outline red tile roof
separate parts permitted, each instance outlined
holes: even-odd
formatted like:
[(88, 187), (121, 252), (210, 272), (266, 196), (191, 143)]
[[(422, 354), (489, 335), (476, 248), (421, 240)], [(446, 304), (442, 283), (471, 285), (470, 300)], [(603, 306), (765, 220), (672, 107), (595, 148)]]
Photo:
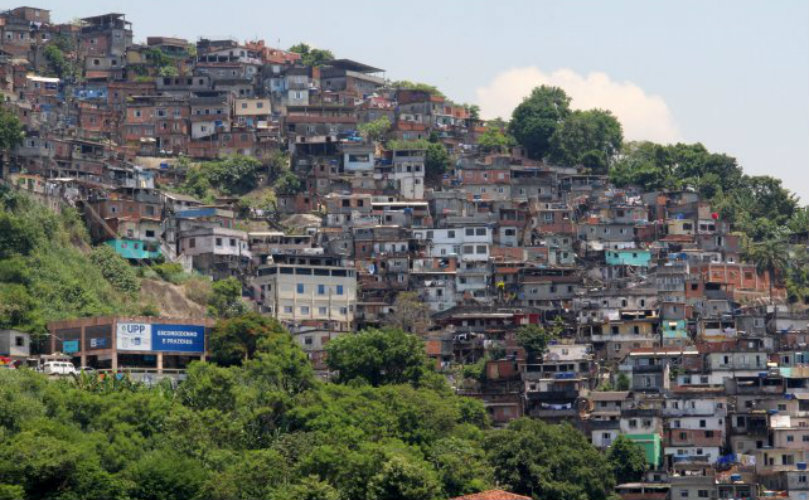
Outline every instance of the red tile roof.
[(532, 500), (531, 497), (519, 495), (502, 490), (489, 490), (483, 492), (457, 497), (449, 500)]

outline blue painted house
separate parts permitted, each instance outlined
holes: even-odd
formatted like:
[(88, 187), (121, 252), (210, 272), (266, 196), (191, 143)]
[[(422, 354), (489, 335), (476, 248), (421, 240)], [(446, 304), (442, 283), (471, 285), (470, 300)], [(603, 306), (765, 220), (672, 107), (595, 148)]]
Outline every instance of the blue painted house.
[(614, 250), (606, 250), (606, 263), (609, 265), (622, 265), (638, 267), (648, 267), (651, 261), (651, 253), (649, 250), (637, 249), (616, 249)]
[(155, 259), (161, 255), (160, 247), (155, 242), (124, 238), (119, 238), (104, 242), (108, 245), (112, 246), (118, 254), (127, 259), (134, 260), (138, 260)]

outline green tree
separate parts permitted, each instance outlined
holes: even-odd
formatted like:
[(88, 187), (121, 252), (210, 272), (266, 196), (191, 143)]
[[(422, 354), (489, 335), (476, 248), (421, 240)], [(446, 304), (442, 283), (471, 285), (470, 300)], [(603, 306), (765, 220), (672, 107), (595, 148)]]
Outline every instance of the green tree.
[(434, 471), (424, 463), (411, 460), (405, 457), (394, 456), (385, 463), (377, 474), (372, 477), (368, 485), (369, 495), (369, 500), (438, 500), (441, 496), (440, 484)]
[(551, 138), (558, 127), (570, 113), (570, 99), (561, 88), (543, 85), (532, 90), (531, 94), (518, 105), (513, 112), (511, 121), (509, 125), (509, 131), (519, 144), (524, 147), (528, 156), (535, 159), (543, 159), (551, 150)]
[(274, 181), (274, 188), (277, 193), (283, 195), (292, 195), (300, 192), (305, 188), (305, 184), (301, 182), (300, 178), (292, 172), (288, 170), (286, 170)]
[(425, 179), (433, 183), (439, 182), (443, 175), (450, 168), (450, 156), (445, 146), (440, 143), (429, 143), (426, 148), (425, 163)]
[(621, 435), (613, 442), (608, 451), (607, 456), (618, 484), (640, 481), (647, 468), (647, 464), (644, 451), (641, 447), (626, 437)]
[(25, 496), (25, 491), (23, 487), (19, 485), (14, 485), (4, 484), (0, 483), (0, 500), (24, 500)]
[(254, 311), (236, 316), (220, 319), (212, 330), (209, 343), (212, 359), (218, 364), (225, 366), (236, 365), (254, 357), (262, 340), (275, 335), (287, 335), (286, 331), (276, 320), (262, 316)]
[(233, 155), (222, 159), (203, 163), (189, 167), (186, 178), (181, 190), (196, 197), (205, 198), (219, 193), (227, 195), (244, 195), (258, 186), (261, 172), (265, 169), (258, 159), (242, 155)]
[(295, 484), (282, 488), (273, 495), (273, 500), (287, 500), (291, 499), (300, 500), (340, 500), (339, 491), (329, 484), (320, 480), (315, 474), (305, 477)]
[(620, 372), (617, 377), (616, 388), (619, 391), (626, 391), (630, 389), (631, 383), (628, 375), (624, 372)]
[(758, 273), (762, 274), (767, 273), (769, 284), (769, 294), (770, 302), (773, 303), (773, 288), (777, 277), (783, 274), (788, 265), (788, 247), (784, 241), (780, 239), (773, 238), (750, 244), (745, 253), (745, 258), (755, 265)]
[(359, 124), (358, 127), (359, 132), (367, 139), (373, 141), (382, 141), (390, 130), (391, 128), (391, 120), (386, 116), (382, 116), (376, 120)]
[(436, 86), (424, 83), (408, 81), (409, 80), (399, 80), (391, 83), (390, 86), (395, 89), (404, 90), (410, 90), (427, 92), (429, 94), (436, 97), (445, 98), (445, 96)]
[(196, 497), (204, 482), (205, 472), (201, 464), (195, 460), (183, 456), (170, 450), (157, 450), (146, 455), (126, 469), (124, 473), (131, 481), (132, 486), (129, 491), (131, 498), (141, 500), (185, 500)]
[(615, 483), (611, 467), (605, 456), (592, 446), (583, 434), (568, 424), (552, 425), (540, 421), (523, 418), (511, 422), (506, 429), (490, 434), (484, 442), (493, 468), (495, 480), (517, 493), (539, 498), (549, 498), (561, 500), (604, 500), (610, 497)]
[(434, 464), (439, 474), (444, 490), (448, 496), (453, 497), (486, 490), (493, 484), (492, 469), (488, 462), (484, 451), (481, 447), (479, 442), (455, 436), (451, 436), (437, 440), (428, 452), (428, 460)]
[(247, 305), (242, 298), (242, 284), (236, 277), (228, 277), (227, 279), (215, 281), (212, 286), (212, 293), (208, 307), (208, 314), (213, 317), (226, 318), (234, 317), (244, 314), (247, 310)]
[(423, 346), (418, 337), (398, 329), (367, 329), (354, 334), (340, 335), (326, 346), (327, 356), (327, 363), (330, 369), (337, 372), (336, 381), (343, 383), (356, 379), (364, 380), (374, 386), (386, 384), (420, 383), (429, 371)]
[(541, 359), (545, 352), (550, 341), (556, 337), (561, 333), (561, 325), (557, 323), (548, 328), (542, 325), (538, 325), (532, 324), (519, 327), (515, 334), (517, 343), (523, 348), (530, 359)]
[(47, 62), (49, 73), (52, 74), (61, 79), (68, 79), (74, 77), (76, 72), (75, 66), (66, 58), (64, 52), (57, 44), (52, 43), (45, 46), (43, 50), (43, 54)]
[(0, 152), (5, 152), (14, 148), (22, 142), (24, 135), (22, 124), (15, 114), (8, 109), (4, 103), (0, 103)]
[(469, 119), (473, 122), (481, 121), (480, 120), (480, 106), (476, 105), (470, 105), (466, 108), (469, 114)]
[(289, 52), (301, 54), (301, 62), (306, 66), (318, 67), (324, 65), (330, 61), (334, 60), (334, 56), (332, 52), (328, 50), (314, 48), (304, 43), (299, 43), (289, 48)]
[(573, 111), (561, 122), (554, 132), (550, 140), (550, 148), (549, 159), (553, 162), (567, 166), (583, 165), (591, 169), (594, 173), (603, 174), (607, 173), (610, 160), (621, 148), (623, 138), (621, 125), (615, 117), (608, 111), (595, 109), (586, 111)]
[(105, 279), (109, 282), (117, 289), (123, 292), (134, 293), (140, 289), (140, 283), (134, 270), (110, 245), (103, 245), (94, 248), (90, 256), (91, 261), (101, 272)]
[(488, 153), (488, 152), (501, 153), (509, 152), (507, 151), (517, 143), (512, 136), (505, 134), (500, 127), (489, 125), (482, 134), (478, 137), (477, 142), (481, 152)]

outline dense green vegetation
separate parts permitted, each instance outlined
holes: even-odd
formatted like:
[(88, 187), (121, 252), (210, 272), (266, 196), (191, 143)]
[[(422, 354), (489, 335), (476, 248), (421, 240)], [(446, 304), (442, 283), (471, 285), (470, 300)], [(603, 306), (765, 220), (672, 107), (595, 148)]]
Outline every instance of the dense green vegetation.
[(319, 67), (324, 65), (330, 61), (334, 60), (334, 56), (332, 52), (328, 50), (314, 48), (304, 43), (299, 43), (289, 48), (289, 52), (297, 53), (301, 55), (301, 63), (307, 66)]
[(279, 152), (263, 163), (255, 158), (242, 155), (233, 155), (193, 165), (183, 165), (187, 170), (185, 181), (180, 187), (180, 191), (208, 202), (212, 202), (218, 197), (239, 197), (242, 205), (246, 208), (272, 209), (276, 202), (276, 194), (294, 194), (300, 192), (306, 185), (290, 170), (288, 158), (284, 153)]
[(560, 88), (543, 85), (534, 89), (513, 112), (512, 119), (509, 125), (509, 131), (520, 145), (524, 147), (529, 157), (537, 159), (547, 158), (555, 164), (567, 166), (583, 165), (594, 173), (605, 174), (614, 156), (622, 147), (623, 135), (620, 123), (609, 111), (595, 109), (584, 111), (570, 109), (571, 98)]
[(441, 378), (431, 370), (418, 337), (395, 330), (377, 330), (339, 337), (330, 348), (339, 383), (318, 382), (303, 351), (276, 321), (250, 314), (219, 321), (212, 336), (214, 362), (192, 364), (187, 380), (174, 389), (164, 384), (150, 389), (124, 379), (81, 377), (76, 380), (49, 380), (28, 370), (0, 371), (0, 492), (10, 498), (187, 499), (328, 499), (429, 500), (469, 493), (498, 484), (522, 493), (563, 500), (606, 499), (615, 483), (615, 463), (592, 447), (579, 432), (568, 426), (554, 426), (527, 420), (514, 421), (507, 430), (491, 430), (481, 402), (456, 396)]
[(91, 251), (85, 226), (75, 210), (67, 207), (60, 213), (55, 213), (26, 197), (0, 186), (0, 328), (12, 328), (39, 333), (46, 332), (46, 322), (76, 317), (138, 312), (134, 296), (139, 287), (138, 281), (128, 264), (109, 248), (101, 247)]

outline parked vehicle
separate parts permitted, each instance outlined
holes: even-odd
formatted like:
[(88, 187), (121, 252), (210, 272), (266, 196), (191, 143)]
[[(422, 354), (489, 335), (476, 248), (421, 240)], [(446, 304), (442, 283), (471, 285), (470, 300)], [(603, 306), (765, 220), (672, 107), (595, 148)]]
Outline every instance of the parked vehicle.
[(78, 372), (75, 367), (71, 362), (61, 361), (49, 361), (44, 363), (42, 367), (42, 372), (48, 375), (76, 375)]

